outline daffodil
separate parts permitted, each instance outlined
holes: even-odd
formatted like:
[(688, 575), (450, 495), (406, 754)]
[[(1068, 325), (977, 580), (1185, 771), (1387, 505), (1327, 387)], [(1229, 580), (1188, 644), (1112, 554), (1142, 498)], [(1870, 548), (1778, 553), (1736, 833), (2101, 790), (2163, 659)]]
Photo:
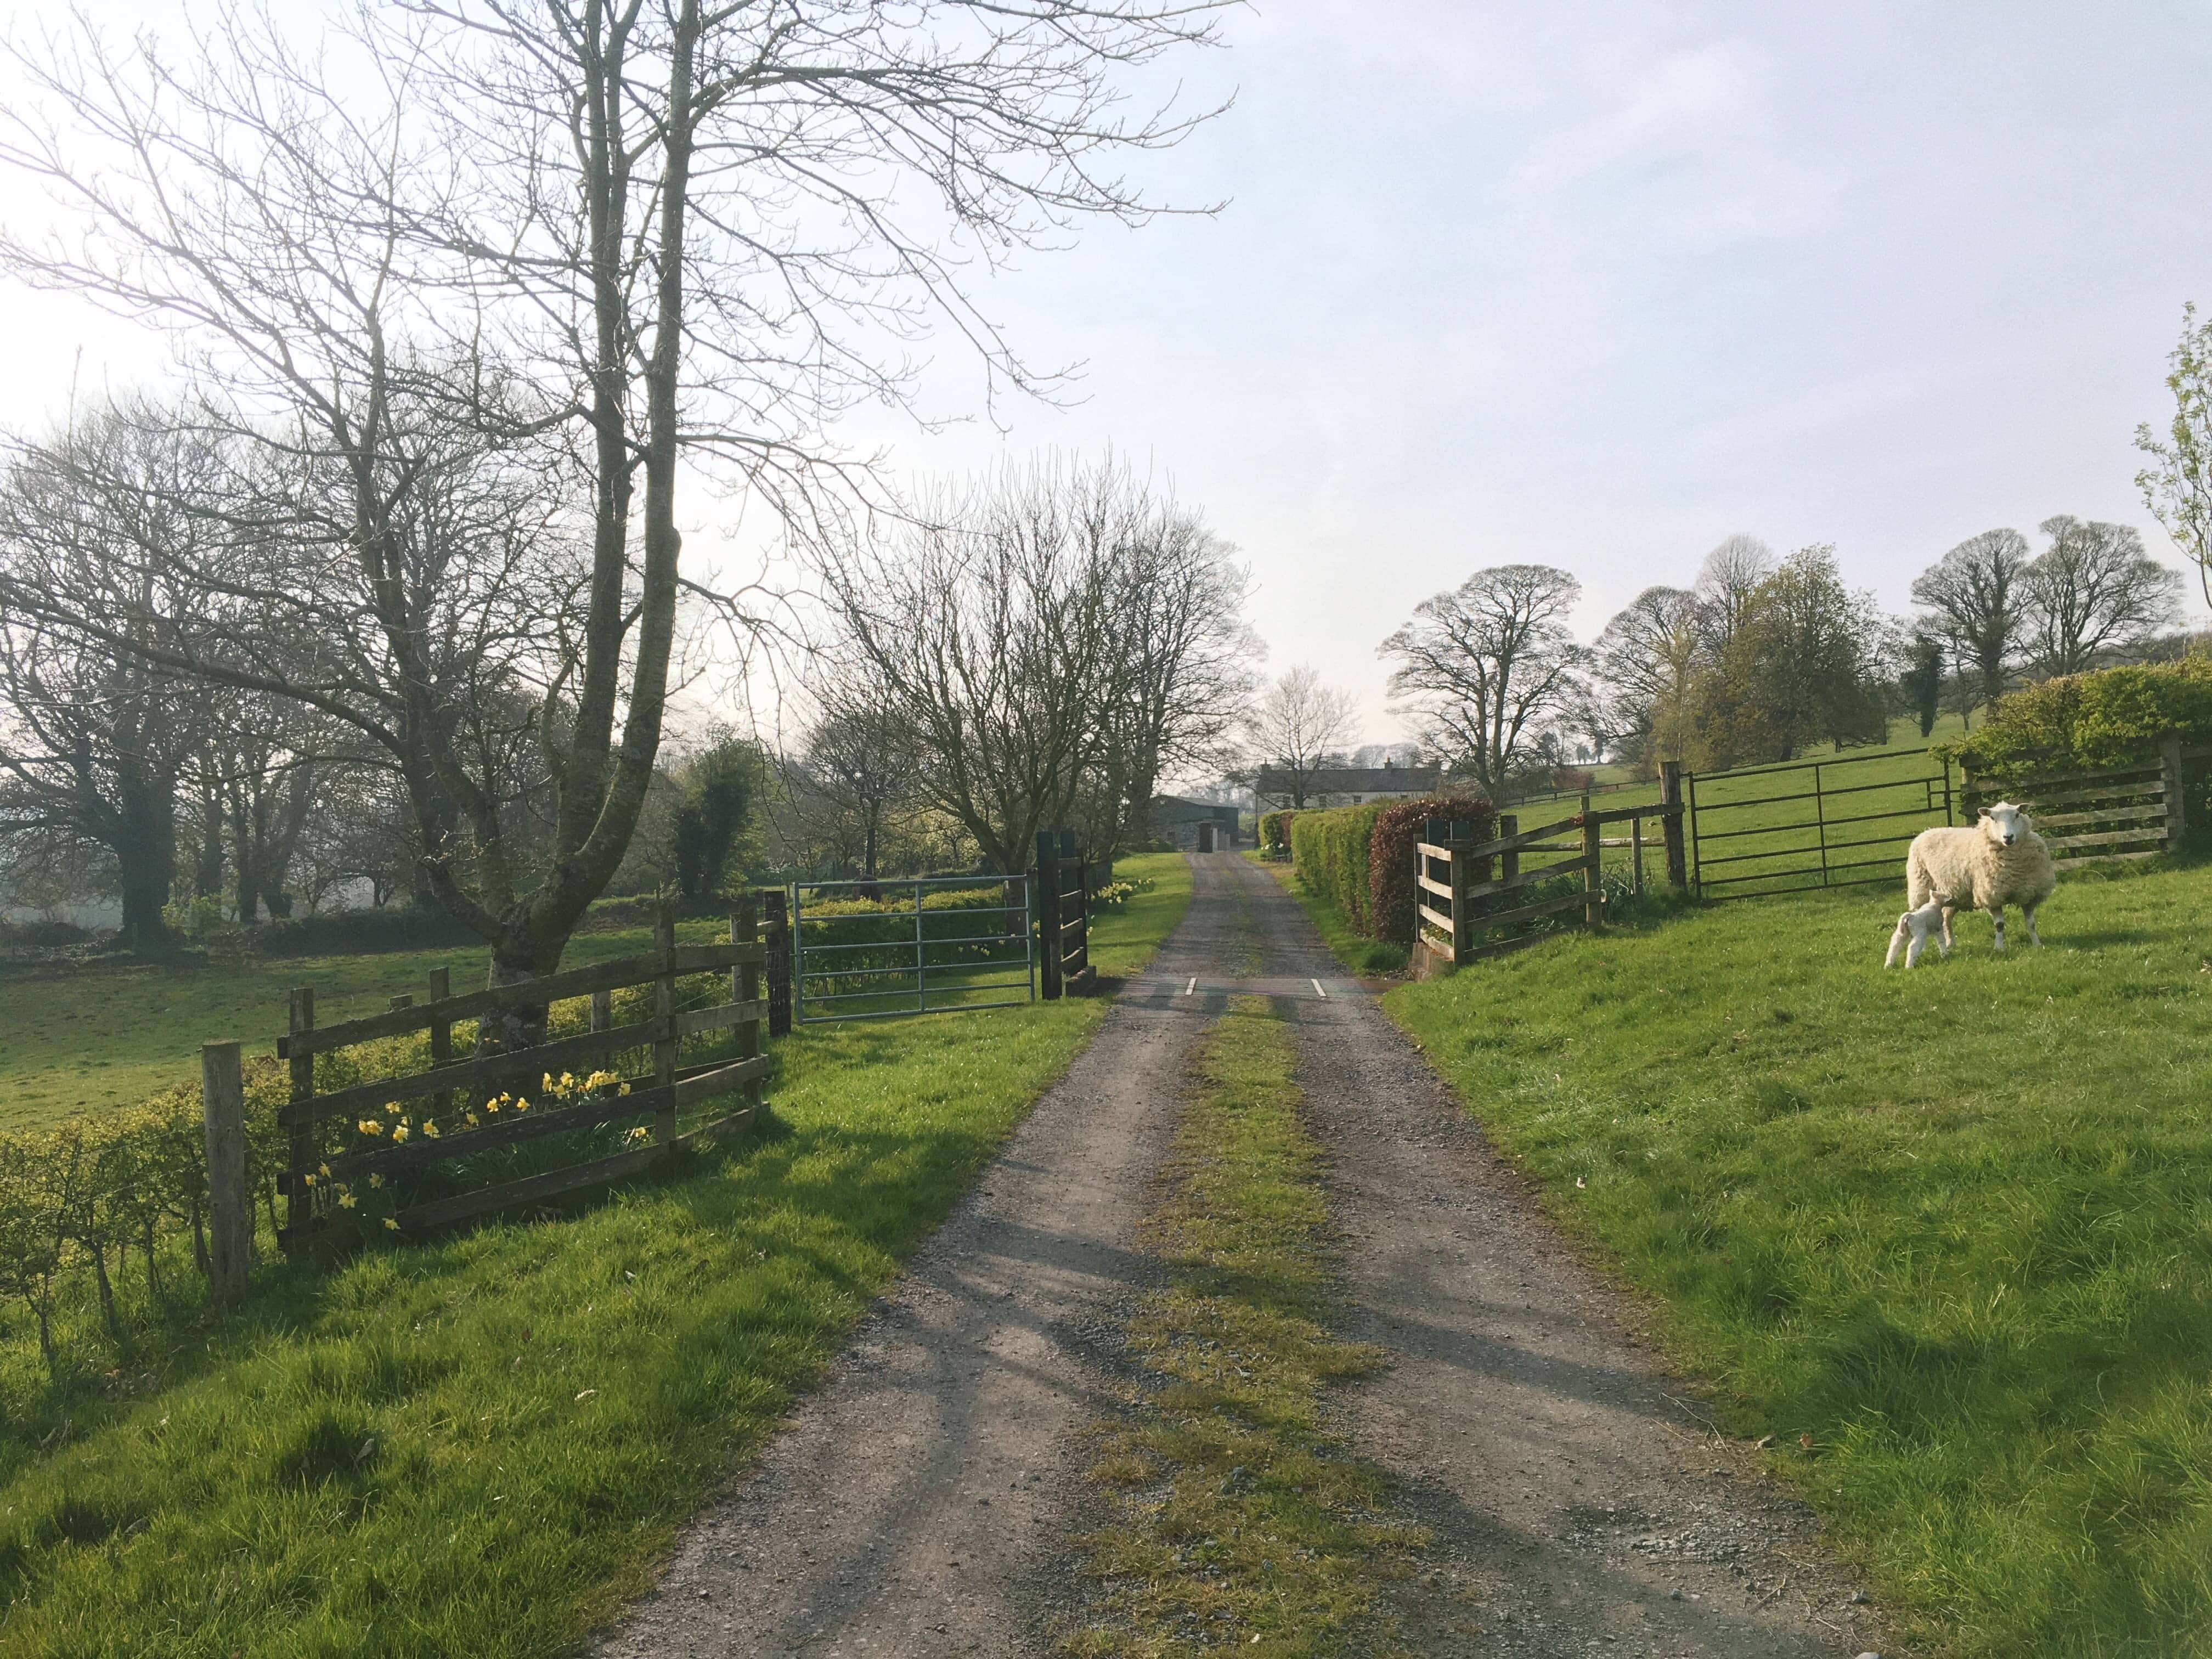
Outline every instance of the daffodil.
[(383, 1218), (383, 1225), (386, 1230), (398, 1231), (398, 1224), (393, 1218), (387, 1217)]
[(368, 1183), (373, 1189), (381, 1188), (384, 1184), (384, 1178), (380, 1172), (371, 1174)]
[(514, 1109), (518, 1113), (524, 1112), (529, 1109), (530, 1103), (526, 1099), (521, 1099), (515, 1103)]
[(481, 1120), (476, 1113), (471, 1112), (465, 1115), (465, 1120), (467, 1126), (471, 1127), (480, 1127)]
[(319, 1167), (319, 1174), (325, 1177), (329, 1177), (331, 1173), (331, 1168), (326, 1162)]
[(404, 1143), (409, 1137), (409, 1130), (404, 1124), (394, 1128), (392, 1132), (392, 1139), (395, 1143)]
[(313, 1188), (316, 1183), (317, 1176), (313, 1174), (307, 1174), (303, 1177), (304, 1184), (309, 1188)]
[(441, 1133), (436, 1122), (426, 1120), (422, 1127), (422, 1131), (426, 1137), (433, 1139), (441, 1138)]
[(385, 1126), (381, 1121), (374, 1119), (363, 1119), (356, 1125), (361, 1133), (369, 1136), (378, 1136), (382, 1134)]
[(542, 1089), (547, 1092), (552, 1091), (555, 1086), (552, 1076), (550, 1073), (542, 1073)]
[(387, 1115), (397, 1115), (402, 1110), (399, 1103), (395, 1101), (388, 1103), (384, 1109)]
[(356, 1206), (357, 1200), (349, 1193), (341, 1193), (338, 1201), (341, 1207), (349, 1209)]

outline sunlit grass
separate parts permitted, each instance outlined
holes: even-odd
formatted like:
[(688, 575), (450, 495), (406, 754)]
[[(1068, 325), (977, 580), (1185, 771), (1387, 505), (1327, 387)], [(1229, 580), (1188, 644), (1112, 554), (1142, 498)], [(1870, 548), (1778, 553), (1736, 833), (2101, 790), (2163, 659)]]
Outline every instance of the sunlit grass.
[(1986, 920), (1962, 921), (1959, 952), (1908, 974), (1881, 968), (1898, 896), (1763, 901), (1698, 912), (1654, 928), (1577, 936), (1389, 995), (1384, 1006), (1428, 1049), (1495, 1143), (1541, 1183), (1557, 1215), (1631, 1279), (1664, 1301), (1671, 1343), (1743, 1434), (1775, 1436), (1781, 1466), (1869, 1563), (1880, 1596), (1903, 1607), (1930, 1650), (1986, 1656), (2212, 1654), (2212, 977), (2205, 957), (2212, 869), (2103, 878), (2069, 876), (2042, 915), (2046, 946), (1993, 954)]
[[(638, 1589), (680, 1520), (757, 1445), (794, 1393), (813, 1382), (854, 1321), (1104, 1017), (1103, 999), (803, 1032), (784, 1044), (769, 1096), (780, 1132), (661, 1181), (638, 1184), (562, 1219), (495, 1223), (436, 1243), (376, 1252), (331, 1271), (266, 1268), (244, 1314), (224, 1324), (185, 1314), (152, 1328), (71, 1406), (47, 1396), (19, 1328), (0, 1340), (0, 1388), (8, 1390), (0, 1529), (0, 1649), (11, 1656), (537, 1656), (567, 1650)], [(1136, 967), (1179, 919), (1190, 895), (1187, 864), (1171, 855), (1124, 862), (1158, 884), (1096, 927), (1096, 955), (1108, 973)]]

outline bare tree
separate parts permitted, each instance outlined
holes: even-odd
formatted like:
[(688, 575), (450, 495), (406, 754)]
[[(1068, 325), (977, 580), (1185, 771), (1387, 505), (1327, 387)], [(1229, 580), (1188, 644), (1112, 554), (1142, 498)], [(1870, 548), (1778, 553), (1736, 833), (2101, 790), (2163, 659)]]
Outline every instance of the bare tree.
[(1640, 759), (1679, 758), (1686, 752), (1687, 708), (1698, 663), (1706, 644), (1705, 609), (1694, 593), (1660, 585), (1645, 589), (1608, 622), (1592, 647), (1592, 708), (1580, 721), (1600, 750), (1625, 743)]
[(2148, 507), (2184, 554), (2196, 565), (2206, 602), (2212, 605), (2212, 320), (2198, 324), (2194, 304), (2185, 305), (2181, 337), (2170, 356), (2166, 383), (2176, 404), (2163, 442), (2148, 422), (2138, 426), (2135, 443), (2153, 463), (2137, 474), (2136, 482)]
[(1317, 771), (1339, 763), (1340, 754), (1358, 731), (1358, 705), (1352, 693), (1324, 684), (1316, 669), (1304, 665), (1293, 667), (1262, 691), (1244, 721), (1245, 736), (1255, 768), (1272, 773), (1295, 807), (1304, 809)]
[[(147, 48), (116, 53), (82, 24), (64, 49), (23, 63), (46, 106), (6, 111), (0, 159), (45, 182), (84, 225), (80, 238), (0, 246), (8, 269), (178, 328), (201, 348), (207, 419), (268, 450), (265, 474), (313, 480), (289, 495), (293, 566), (208, 577), (241, 611), (217, 647), (164, 656), (169, 665), (313, 703), (389, 751), (416, 805), (428, 882), (441, 903), (491, 944), (495, 983), (551, 972), (575, 923), (621, 864), (654, 775), (685, 578), (677, 526), (680, 456), (728, 464), (735, 480), (799, 520), (828, 510), (818, 488), (844, 471), (821, 426), (856, 401), (904, 402), (911, 383), (897, 337), (946, 323), (981, 350), (994, 385), (1041, 385), (974, 305), (965, 261), (1048, 240), (1086, 216), (1140, 222), (1155, 210), (1103, 164), (1115, 155), (1176, 143), (1193, 122), (1166, 109), (1124, 117), (1114, 76), (1210, 38), (1218, 0), (927, 0), (897, 9), (861, 0), (705, 8), (696, 0), (426, 0), (361, 7), (351, 32), (300, 55), (257, 12), (222, 10), (185, 70)], [(547, 834), (518, 845), (497, 788), (472, 767), (471, 709), (502, 706), (520, 689), (551, 789)], [(461, 537), (430, 534), (418, 497), (455, 472), (530, 471), (542, 517)], [(574, 544), (573, 592), (515, 599), (551, 541)], [(279, 670), (256, 629), (330, 645), (315, 672)], [(742, 628), (758, 624), (736, 595), (712, 597)], [(103, 638), (114, 630), (58, 606), (50, 614)]]
[(2009, 527), (1984, 532), (1958, 544), (1913, 581), (1912, 599), (1929, 612), (1929, 627), (1977, 676), (1983, 702), (1992, 705), (2002, 693), (2025, 641), (2030, 550), (2025, 538)]
[(1395, 662), (1389, 686), (1421, 724), (1424, 744), (1462, 763), (1495, 799), (1506, 788), (1524, 747), (1556, 715), (1571, 708), (1586, 653), (1575, 641), (1565, 620), (1581, 594), (1580, 582), (1565, 571), (1540, 565), (1506, 565), (1478, 571), (1457, 589), (1432, 597), (1418, 606), (1413, 619), (1383, 642), (1380, 653)]
[(2131, 527), (2057, 515), (2039, 526), (2051, 540), (2049, 548), (2026, 568), (2025, 590), (2032, 665), (2045, 678), (2084, 672), (2106, 654), (2129, 652), (2174, 623), (2179, 615), (2179, 576), (2147, 554), (2140, 533)]
[(848, 827), (857, 850), (860, 878), (872, 882), (878, 877), (885, 817), (907, 799), (915, 786), (916, 760), (884, 699), (864, 690), (834, 695), (824, 713), (808, 734), (805, 760), (805, 774), (821, 799)]
[[(155, 661), (191, 628), (194, 598), (164, 574), (173, 562), (186, 558), (206, 527), (168, 505), (167, 498), (197, 480), (210, 461), (206, 449), (111, 410), (68, 426), (44, 450), (20, 457), (0, 482), (0, 831), (74, 840), (99, 847), (115, 861), (125, 941), (141, 949), (161, 940), (177, 848), (176, 806), (179, 780), (205, 732), (211, 712), (204, 688)], [(7, 604), (8, 594), (65, 592), (103, 617), (102, 638), (44, 628), (36, 609)], [(91, 471), (120, 482), (112, 489), (87, 483)]]
[(1738, 532), (1729, 537), (1706, 556), (1692, 590), (1702, 609), (1701, 629), (1713, 650), (1722, 649), (1736, 635), (1757, 589), (1774, 574), (1778, 565), (1771, 549), (1759, 538)]

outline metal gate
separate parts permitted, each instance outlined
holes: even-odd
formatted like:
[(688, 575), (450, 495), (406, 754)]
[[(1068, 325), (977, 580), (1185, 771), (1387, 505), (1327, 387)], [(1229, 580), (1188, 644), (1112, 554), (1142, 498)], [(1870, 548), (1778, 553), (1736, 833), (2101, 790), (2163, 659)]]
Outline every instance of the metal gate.
[(791, 890), (793, 1019), (801, 1022), (871, 1019), (1011, 1006), (1036, 1000), (1030, 878), (1016, 875), (794, 884)]
[(1957, 799), (1949, 765), (1926, 749), (1844, 756), (1705, 775), (1685, 774), (1693, 884), (1700, 897), (1717, 899), (1771, 896), (1817, 888), (1901, 883), (1905, 848), (1922, 829), (1954, 823)]

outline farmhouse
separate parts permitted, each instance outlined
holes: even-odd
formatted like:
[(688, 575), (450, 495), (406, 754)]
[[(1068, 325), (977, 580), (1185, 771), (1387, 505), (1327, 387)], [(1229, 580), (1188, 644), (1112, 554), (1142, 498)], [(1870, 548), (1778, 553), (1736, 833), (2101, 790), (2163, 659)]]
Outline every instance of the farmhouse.
[(1426, 796), (1437, 793), (1443, 781), (1443, 769), (1436, 764), (1405, 766), (1322, 768), (1304, 774), (1303, 801), (1299, 798), (1299, 775), (1285, 769), (1262, 766), (1255, 781), (1255, 811), (1263, 812), (1296, 807), (1322, 809)]

